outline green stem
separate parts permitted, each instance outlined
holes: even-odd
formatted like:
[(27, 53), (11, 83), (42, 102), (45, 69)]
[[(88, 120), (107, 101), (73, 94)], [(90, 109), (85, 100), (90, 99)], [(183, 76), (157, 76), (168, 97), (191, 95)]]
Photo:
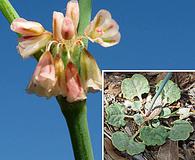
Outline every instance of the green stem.
[(156, 93), (152, 100), (151, 105), (148, 112), (151, 112), (149, 111), (153, 110), (153, 106), (155, 103), (158, 97), (162, 91), (168, 81), (172, 76), (172, 72), (168, 72), (170, 73), (167, 73), (165, 77), (159, 87), (159, 88)]
[(66, 120), (69, 130), (71, 138), (73, 148), (75, 157), (76, 160), (92, 160), (94, 159), (91, 144), (88, 128), (87, 118), (87, 114), (86, 101), (77, 102), (73, 103), (68, 103), (65, 99), (61, 97), (57, 97), (58, 103), (60, 104), (62, 112)]
[[(73, 103), (68, 103), (65, 99), (61, 97), (57, 97), (58, 103), (60, 104), (62, 112), (63, 113), (67, 123), (69, 130), (71, 138), (73, 148), (75, 157), (76, 160), (92, 160), (94, 159), (93, 154), (90, 137), (88, 129), (87, 118), (87, 116), (86, 101), (77, 102)], [(89, 23), (91, 18), (91, 0), (79, 0), (80, 20), (79, 19), (78, 33), (79, 35), (83, 35), (85, 29)], [(80, 50), (75, 50), (74, 55), (76, 57), (78, 57), (76, 63), (78, 68), (80, 69), (80, 54), (81, 54)], [(88, 42), (86, 39), (84, 42), (86, 47)]]
[(3, 14), (10, 24), (11, 24), (14, 19), (19, 18), (19, 16), (17, 12), (15, 10), (11, 4), (8, 0), (0, 0), (0, 9)]

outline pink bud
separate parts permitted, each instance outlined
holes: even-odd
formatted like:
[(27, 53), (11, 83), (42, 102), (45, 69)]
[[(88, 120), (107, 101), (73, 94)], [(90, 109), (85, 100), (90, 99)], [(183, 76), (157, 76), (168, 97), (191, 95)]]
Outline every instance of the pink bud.
[(50, 52), (45, 52), (41, 57), (37, 65), (35, 70), (31, 81), (28, 88), (28, 92), (30, 93), (34, 93), (39, 96), (43, 96), (50, 97), (54, 94), (52, 92), (56, 84), (57, 79), (56, 77), (54, 63), (53, 58)]
[(16, 18), (12, 23), (10, 27), (11, 27), (11, 30), (18, 33), (23, 35), (24, 36), (35, 36), (40, 35), (45, 31), (43, 27), (40, 23), (31, 21), (28, 21), (22, 18)]
[(66, 17), (69, 17), (72, 21), (73, 22), (75, 31), (76, 31), (78, 26), (79, 20), (79, 8), (78, 1), (76, 0), (70, 0), (67, 4)]
[(62, 36), (65, 40), (69, 40), (72, 39), (75, 34), (74, 26), (72, 20), (70, 18), (66, 17), (65, 16), (63, 23), (61, 32)]
[(66, 87), (67, 101), (69, 102), (80, 101), (86, 99), (86, 96), (83, 89), (80, 78), (78, 72), (77, 68), (75, 66), (72, 62), (69, 62), (66, 67), (65, 71)]
[(64, 17), (64, 15), (60, 12), (53, 12), (53, 39), (58, 41), (62, 40), (62, 36), (61, 33)]

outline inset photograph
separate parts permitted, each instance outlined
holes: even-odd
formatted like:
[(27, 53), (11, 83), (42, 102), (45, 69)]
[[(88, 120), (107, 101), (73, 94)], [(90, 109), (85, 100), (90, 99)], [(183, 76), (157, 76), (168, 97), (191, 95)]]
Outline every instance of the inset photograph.
[(195, 160), (195, 81), (195, 71), (163, 71), (159, 70), (155, 71), (111, 71), (103, 71), (104, 81), (103, 94), (104, 118), (103, 122), (104, 130), (103, 142), (104, 148), (104, 160)]

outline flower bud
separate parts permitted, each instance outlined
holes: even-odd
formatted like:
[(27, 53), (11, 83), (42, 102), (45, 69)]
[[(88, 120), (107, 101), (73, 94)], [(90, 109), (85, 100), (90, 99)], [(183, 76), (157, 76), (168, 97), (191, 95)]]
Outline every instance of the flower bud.
[(76, 0), (70, 0), (67, 4), (66, 17), (69, 17), (72, 21), (74, 26), (74, 30), (76, 31), (78, 26), (79, 20), (79, 8), (78, 1)]
[(63, 38), (66, 40), (68, 40), (72, 39), (75, 34), (74, 26), (72, 20), (70, 18), (66, 17), (65, 17), (63, 22), (62, 29), (61, 33)]
[(45, 52), (41, 57), (37, 65), (33, 75), (32, 78), (32, 79), (28, 87), (28, 91), (29, 93), (33, 93), (39, 96), (43, 96), (50, 97), (53, 95), (52, 92), (53, 89), (56, 84), (57, 79), (56, 77), (54, 63), (53, 58), (50, 52)]
[(65, 70), (66, 89), (67, 101), (70, 102), (80, 101), (86, 99), (86, 96), (83, 89), (79, 75), (78, 71), (76, 67), (72, 62), (68, 62), (68, 63)]
[(22, 18), (16, 18), (11, 24), (10, 29), (11, 27), (11, 30), (15, 32), (23, 35), (24, 36), (36, 36), (40, 35), (45, 31), (43, 27), (40, 23), (31, 21), (28, 21)]
[(62, 37), (61, 33), (64, 17), (64, 15), (60, 12), (53, 12), (53, 39), (57, 41), (58, 41), (62, 40)]
[(32, 36), (22, 37), (18, 39), (19, 41), (19, 43), (17, 47), (20, 54), (23, 58), (26, 58), (36, 53), (46, 46), (49, 41), (51, 40), (52, 36), (50, 32), (45, 32), (40, 35), (38, 36)]

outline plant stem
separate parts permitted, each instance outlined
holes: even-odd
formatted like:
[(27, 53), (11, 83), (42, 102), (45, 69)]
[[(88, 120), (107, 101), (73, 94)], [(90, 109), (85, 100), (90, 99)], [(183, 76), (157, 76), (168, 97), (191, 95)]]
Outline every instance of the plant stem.
[(129, 115), (125, 115), (125, 118), (129, 118), (133, 119), (134, 117)]
[(112, 139), (110, 135), (104, 130), (104, 135), (106, 136), (111, 140)]
[(60, 104), (62, 112), (66, 120), (69, 130), (71, 138), (73, 148), (75, 157), (76, 160), (93, 160), (93, 154), (88, 128), (87, 118), (87, 114), (86, 101), (82, 101), (73, 103), (68, 103), (65, 99), (61, 97), (57, 97), (58, 103)]
[(10, 24), (11, 24), (14, 19), (19, 18), (19, 16), (17, 12), (15, 10), (11, 4), (8, 0), (0, 0), (0, 9), (3, 14)]
[(172, 72), (168, 72), (170, 73), (167, 73), (165, 77), (159, 87), (159, 88), (156, 93), (152, 100), (151, 105), (148, 112), (149, 114), (150, 112), (153, 108), (153, 106), (155, 103), (158, 97), (162, 91), (168, 81), (172, 76)]

